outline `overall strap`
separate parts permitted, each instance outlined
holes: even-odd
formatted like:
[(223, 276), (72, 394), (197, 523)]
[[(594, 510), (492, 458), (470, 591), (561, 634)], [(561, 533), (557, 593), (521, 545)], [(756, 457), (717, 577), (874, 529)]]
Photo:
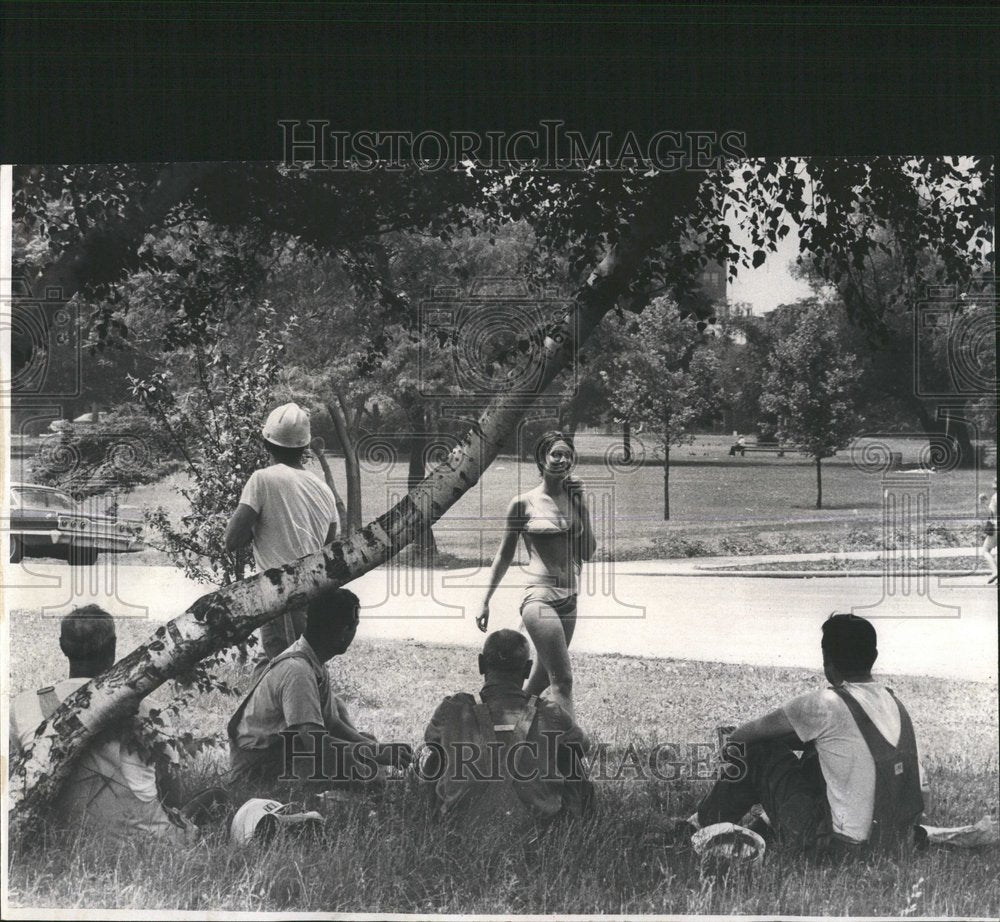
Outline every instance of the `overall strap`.
[(912, 721), (906, 709), (896, 696), (891, 688), (885, 688), (896, 703), (900, 716), (901, 724), (900, 739), (897, 747), (901, 750), (916, 752), (916, 746), (915, 736)]
[(531, 696), (526, 704), (523, 712), (514, 729), (514, 743), (526, 742), (528, 734), (537, 716), (537, 696)]
[(227, 724), (227, 732), (230, 739), (235, 739), (236, 729), (249, 700), (256, 690), (277, 664), (285, 660), (300, 657), (309, 661), (305, 653), (300, 650), (286, 650), (270, 661), (266, 669), (262, 671), (257, 680), (251, 687), (230, 719)]
[(487, 705), (480, 695), (477, 695), (474, 705), (474, 712), (481, 737), (487, 744), (496, 741), (496, 728)]
[(840, 687), (833, 687), (832, 690), (842, 699), (849, 710), (870, 751), (874, 757), (877, 749), (882, 750), (888, 749), (893, 751), (897, 748), (888, 742), (867, 713), (857, 701), (847, 690)]

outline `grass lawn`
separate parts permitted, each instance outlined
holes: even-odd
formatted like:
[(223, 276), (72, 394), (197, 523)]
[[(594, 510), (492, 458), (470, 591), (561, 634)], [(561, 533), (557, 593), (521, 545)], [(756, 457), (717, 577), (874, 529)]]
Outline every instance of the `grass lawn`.
[[(634, 456), (645, 461), (627, 469), (615, 462), (621, 442), (601, 435), (580, 435), (577, 440), (580, 459), (576, 472), (594, 492), (593, 513), (601, 557), (622, 560), (699, 556), (879, 549), (883, 541), (883, 475), (857, 469), (848, 450), (823, 463), (824, 509), (815, 510), (815, 467), (803, 455), (728, 457), (730, 438), (700, 435), (693, 444), (671, 450), (671, 521), (663, 521), (663, 469), (652, 442), (642, 445), (642, 434), (633, 440)], [(479, 483), (456, 503), (434, 528), (444, 564), (471, 565), (492, 560), (509, 499), (538, 483), (535, 465), (502, 455), (485, 471)], [(932, 546), (972, 546), (976, 543), (977, 494), (986, 491), (994, 473), (958, 470), (925, 475), (907, 475), (915, 490), (927, 490), (929, 542)], [(362, 478), (362, 509), (365, 522), (381, 514), (406, 493), (406, 465), (403, 460), (384, 465), (368, 464)], [(164, 507), (176, 519), (188, 510), (180, 491), (188, 484), (186, 475), (176, 474), (157, 484), (137, 488), (126, 501), (130, 505), (148, 508)], [(902, 452), (904, 464), (917, 464), (923, 443), (901, 438), (888, 447)], [(166, 557), (153, 549), (120, 557), (125, 564), (168, 563)], [(342, 458), (328, 456), (340, 492), (347, 495)]]
[[(955, 852), (936, 850), (897, 862), (883, 859), (864, 867), (816, 868), (774, 849), (758, 875), (733, 877), (725, 886), (702, 885), (692, 855), (674, 853), (643, 840), (659, 819), (691, 811), (708, 782), (639, 780), (627, 769), (618, 780), (597, 780), (599, 805), (587, 822), (556, 827), (537, 845), (508, 841), (479, 829), (453, 840), (441, 837), (403, 781), (393, 782), (381, 804), (338, 804), (322, 848), (287, 842), (268, 850), (231, 848), (220, 829), (186, 851), (138, 841), (119, 848), (53, 833), (45, 848), (12, 855), (8, 873), (12, 906), (184, 910), (464, 913), (596, 913), (850, 915), (997, 916), (1000, 911), (997, 851)], [(711, 741), (714, 726), (748, 718), (823, 683), (822, 675), (807, 670), (766, 668), (579, 653), (574, 657), (578, 714), (596, 742), (609, 744), (611, 774), (630, 743), (640, 751), (662, 741), (688, 748)], [(929, 819), (942, 826), (968, 823), (997, 808), (998, 769), (997, 688), (982, 684), (914, 677), (884, 677), (909, 707), (934, 795)], [(333, 667), (334, 684), (349, 703), (357, 725), (386, 740), (417, 741), (434, 706), (445, 693), (479, 690), (475, 659), (465, 648), (359, 640)], [(11, 688), (14, 693), (62, 678), (67, 665), (58, 648), (58, 620), (15, 611), (11, 621)], [(234, 701), (214, 692), (201, 698), (177, 729), (222, 735)], [(186, 782), (193, 791), (226, 763), (223, 750), (185, 768)], [(119, 655), (144, 639), (148, 626), (120, 620)], [(237, 686), (246, 688), (247, 668), (223, 667)]]

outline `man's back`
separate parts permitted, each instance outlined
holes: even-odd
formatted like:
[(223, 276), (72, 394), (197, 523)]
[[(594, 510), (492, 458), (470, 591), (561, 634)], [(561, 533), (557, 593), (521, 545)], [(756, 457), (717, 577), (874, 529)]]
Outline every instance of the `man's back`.
[[(85, 751), (64, 784), (53, 806), (53, 814), (61, 821), (126, 839), (137, 831), (184, 839), (183, 831), (170, 821), (159, 800), (155, 767), (127, 745), (131, 732), (130, 722), (117, 731), (104, 731)], [(85, 678), (61, 680), (46, 696), (34, 691), (23, 692), (11, 702), (11, 748), (23, 748), (30, 744), (37, 728), (46, 718), (47, 702), (58, 705), (90, 680)], [(148, 706), (142, 701), (139, 711), (140, 717), (148, 711)]]
[[(423, 776), (435, 781), (435, 790), (443, 816), (462, 810), (476, 810), (502, 794), (486, 785), (502, 785), (515, 793), (529, 816), (542, 820), (552, 818), (564, 808), (581, 809), (587, 785), (581, 760), (584, 736), (580, 728), (561, 707), (548, 700), (534, 699), (515, 686), (486, 683), (479, 698), (463, 692), (444, 699), (435, 712), (424, 736), (433, 756)], [(483, 727), (483, 719), (488, 717), (489, 724)], [(443, 765), (436, 762), (439, 757), (446, 761)]]
[(323, 546), (331, 523), (339, 523), (334, 496), (327, 485), (312, 472), (278, 463), (252, 473), (241, 495), (240, 503), (250, 506), (260, 516), (254, 526), (253, 549), (258, 568), (262, 570), (281, 566), (317, 550)]
[(237, 708), (228, 725), (232, 766), (238, 774), (259, 770), (270, 771), (276, 767), (279, 773), (283, 764), (283, 742), (280, 734), (292, 727), (303, 725), (327, 726), (330, 704), (329, 680), (325, 665), (321, 663), (305, 637), (301, 637), (268, 666)]
[[(824, 777), (834, 832), (856, 842), (865, 841), (869, 835), (873, 818), (876, 783), (875, 761), (862, 733), (847, 704), (833, 689), (824, 689), (799, 696), (782, 707), (800, 740), (814, 743)], [(844, 682), (840, 687), (852, 697), (890, 747), (900, 744), (901, 714), (896, 701), (886, 688), (875, 682)]]

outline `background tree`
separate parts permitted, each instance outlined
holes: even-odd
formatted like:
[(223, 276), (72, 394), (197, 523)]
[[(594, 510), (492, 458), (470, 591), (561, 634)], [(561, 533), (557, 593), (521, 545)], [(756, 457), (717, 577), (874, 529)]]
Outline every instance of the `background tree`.
[(659, 434), (664, 461), (663, 496), (663, 519), (670, 519), (669, 484), (671, 446), (694, 441), (690, 426), (700, 417), (711, 411), (717, 402), (717, 360), (714, 352), (708, 348), (695, 316), (682, 317), (677, 304), (664, 296), (653, 301), (638, 318), (629, 322), (629, 331), (622, 341), (623, 348), (615, 355), (610, 372), (604, 372), (612, 402), (621, 415), (635, 422), (644, 423)]
[(278, 327), (274, 309), (266, 303), (257, 306), (260, 325), (252, 351), (240, 359), (234, 359), (225, 346), (224, 332), (220, 324), (209, 325), (195, 343), (170, 355), (169, 368), (144, 380), (133, 379), (133, 391), (174, 452), (182, 458), (193, 485), (181, 490), (191, 509), (175, 524), (162, 507), (148, 514), (147, 521), (164, 542), (163, 549), (190, 579), (219, 586), (243, 579), (251, 562), (244, 550), (230, 555), (223, 544), (226, 526), (249, 476), (268, 461), (259, 433), (264, 412), (276, 402), (286, 344), (297, 332), (294, 316)]
[(817, 490), (816, 509), (822, 508), (821, 462), (849, 444), (858, 432), (861, 421), (855, 411), (858, 375), (856, 357), (844, 350), (836, 333), (830, 326), (826, 310), (816, 304), (801, 310), (795, 329), (783, 340), (775, 344), (770, 360), (761, 401), (761, 408), (778, 416), (778, 438), (793, 444), (815, 461)]
[[(331, 251), (347, 250), (351, 270), (367, 275), (370, 265), (362, 245), (366, 238), (428, 219), (446, 224), (463, 218), (472, 188), (489, 226), (526, 219), (545, 246), (563, 254), (576, 285), (567, 315), (545, 321), (544, 336), (521, 354), (515, 342), (503, 358), (539, 370), (544, 388), (566, 367), (609, 310), (641, 312), (653, 293), (668, 285), (683, 293), (706, 260), (726, 263), (732, 276), (744, 265), (760, 264), (790, 227), (784, 217), (800, 224), (800, 247), (831, 258), (825, 271), (834, 276), (846, 261), (869, 252), (871, 237), (843, 216), (859, 208), (879, 226), (906, 217), (907, 232), (932, 238), (945, 254), (945, 268), (959, 279), (968, 268), (951, 254), (967, 247), (969, 237), (992, 244), (992, 175), (985, 161), (975, 161), (971, 171), (983, 181), (966, 183), (956, 196), (931, 213), (915, 215), (907, 192), (917, 186), (931, 190), (943, 179), (938, 162), (881, 157), (864, 163), (845, 161), (808, 163), (809, 194), (797, 162), (768, 160), (748, 166), (740, 189), (727, 171), (700, 177), (686, 172), (666, 174), (602, 173), (592, 170), (539, 174), (524, 168), (505, 175), (418, 177), (373, 172), (362, 176), (280, 176), (280, 183), (260, 165), (235, 165), (207, 198), (208, 181), (190, 197), (191, 207), (213, 208), (213, 220), (224, 225), (258, 222)], [(295, 602), (312, 598), (325, 587), (351, 581), (400, 551), (474, 485), (520, 421), (525, 401), (538, 393), (513, 374), (511, 385), (493, 398), (463, 441), (413, 492), (369, 526), (287, 568), (276, 582), (252, 576), (207, 596), (71, 698), (40, 727), (28, 752), (11, 767), (12, 829), (24, 829), (49, 800), (89, 739), (158, 685), (213, 652), (237, 642)], [(748, 226), (749, 247), (731, 238), (726, 210)], [(813, 214), (821, 207), (828, 218), (803, 224), (806, 194)], [(86, 249), (71, 248), (58, 258), (93, 258)], [(286, 178), (302, 185), (282, 185)]]

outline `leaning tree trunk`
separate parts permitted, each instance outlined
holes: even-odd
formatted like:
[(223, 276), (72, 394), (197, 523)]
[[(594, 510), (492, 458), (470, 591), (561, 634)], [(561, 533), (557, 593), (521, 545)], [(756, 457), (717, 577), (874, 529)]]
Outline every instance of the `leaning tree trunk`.
[(821, 458), (816, 456), (816, 476), (817, 490), (816, 509), (822, 509), (822, 490), (821, 467)]
[(576, 325), (569, 311), (549, 328), (541, 345), (535, 344), (519, 361), (542, 365), (541, 388), (531, 387), (531, 375), (513, 373), (514, 386), (496, 396), (449, 458), (436, 467), (413, 492), (369, 525), (295, 562), (257, 574), (197, 599), (183, 614), (158, 628), (149, 640), (70, 696), (36, 731), (34, 738), (11, 765), (9, 795), (11, 834), (29, 829), (53, 798), (85, 746), (97, 733), (133, 712), (143, 697), (207, 656), (239, 642), (264, 623), (317, 597), (326, 588), (344, 585), (387, 561), (442, 515), (477, 482), (523, 416), (524, 409), (550, 384), (627, 288), (639, 264), (672, 221), (668, 208), (693, 208), (699, 183), (691, 173), (662, 176), (661, 191), (677, 190), (673, 202), (654, 195), (576, 293)]

